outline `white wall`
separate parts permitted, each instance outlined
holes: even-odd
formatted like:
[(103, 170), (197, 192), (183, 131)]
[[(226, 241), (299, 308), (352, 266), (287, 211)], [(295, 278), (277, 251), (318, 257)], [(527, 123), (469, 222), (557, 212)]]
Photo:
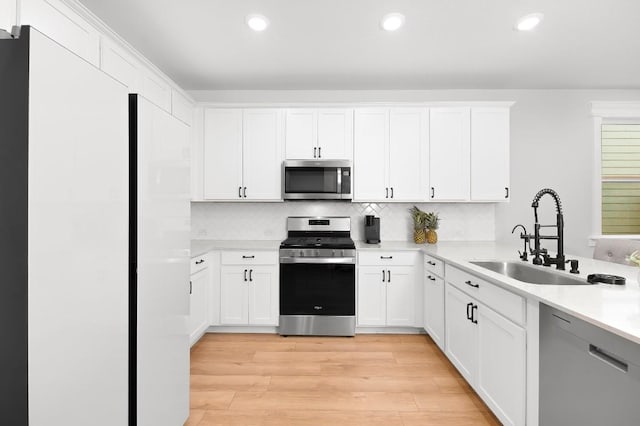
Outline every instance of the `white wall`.
[[(511, 118), (511, 203), (495, 205), (495, 238), (500, 241), (514, 242), (518, 238), (510, 234), (511, 228), (518, 223), (524, 224), (532, 232), (533, 214), (531, 200), (539, 189), (549, 187), (555, 189), (562, 199), (565, 217), (565, 252), (591, 257), (592, 250), (588, 246), (588, 237), (592, 232), (592, 218), (593, 128), (589, 102), (596, 100), (620, 101), (627, 100), (640, 100), (640, 90), (451, 90), (417, 91), (191, 91), (192, 95), (199, 101), (212, 102), (248, 103), (345, 102), (493, 101), (515, 101)], [(551, 198), (541, 200), (541, 217), (545, 223), (556, 223)], [(550, 248), (555, 251), (554, 243), (548, 242)]]
[[(192, 203), (192, 239), (239, 240), (283, 240), (286, 235), (286, 216), (349, 216), (352, 220), (352, 237), (356, 240), (364, 240), (364, 215), (374, 215), (381, 218), (381, 240), (386, 241), (410, 241), (413, 237), (413, 224), (409, 211), (413, 204), (403, 203), (366, 203), (294, 201), (277, 203)], [(495, 204), (432, 204), (417, 204), (422, 210), (438, 212), (442, 220), (438, 232), (439, 239), (443, 241), (486, 241), (495, 239)]]

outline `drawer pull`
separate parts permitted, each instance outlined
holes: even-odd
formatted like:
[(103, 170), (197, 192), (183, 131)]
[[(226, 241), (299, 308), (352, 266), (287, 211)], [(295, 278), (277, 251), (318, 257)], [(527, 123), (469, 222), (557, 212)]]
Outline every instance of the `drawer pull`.
[(431, 261), (427, 261), (428, 264), (432, 266), (435, 266), (436, 264), (435, 262)]
[(381, 259), (393, 259), (393, 256), (380, 256)]
[(205, 262), (205, 261), (206, 260), (202, 259), (197, 261), (196, 260), (195, 265), (199, 265)]
[(432, 275), (428, 275), (427, 278), (432, 281), (436, 281), (436, 278), (431, 276)]
[(253, 259), (256, 257), (253, 255), (249, 256), (243, 255), (242, 258), (245, 259)]
[(481, 286), (478, 284), (474, 284), (469, 280), (464, 282), (466, 283), (464, 284), (466, 284), (474, 288), (478, 288)]

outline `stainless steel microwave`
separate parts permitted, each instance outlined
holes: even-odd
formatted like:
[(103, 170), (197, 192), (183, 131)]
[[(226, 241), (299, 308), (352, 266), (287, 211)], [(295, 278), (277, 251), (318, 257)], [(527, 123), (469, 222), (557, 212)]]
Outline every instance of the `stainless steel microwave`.
[(283, 164), (283, 199), (288, 200), (352, 200), (352, 163), (348, 160), (285, 160)]

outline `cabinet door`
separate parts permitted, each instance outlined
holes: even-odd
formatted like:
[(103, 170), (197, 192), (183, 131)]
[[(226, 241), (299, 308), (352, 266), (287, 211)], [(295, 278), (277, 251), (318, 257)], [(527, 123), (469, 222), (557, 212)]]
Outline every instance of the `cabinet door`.
[(390, 110), (389, 123), (389, 175), (390, 199), (398, 201), (422, 201), (428, 199), (428, 162), (427, 123), (428, 117), (426, 108), (395, 108)]
[(478, 328), (478, 368), (476, 388), (477, 392), (502, 422), (506, 425), (525, 425), (526, 349), (525, 330), (506, 319), (487, 307), (480, 305), (477, 312)]
[(281, 178), (282, 174), (281, 129), (281, 118), (280, 111), (276, 109), (245, 109), (243, 113), (243, 198), (254, 200), (282, 200)]
[(390, 195), (387, 182), (388, 164), (389, 113), (387, 109), (356, 109), (355, 114), (354, 126), (355, 130), (354, 145), (354, 201), (386, 201)]
[(335, 108), (333, 109), (322, 109), (317, 111), (317, 134), (318, 158), (325, 159), (352, 159), (353, 155), (352, 151), (353, 129), (353, 110)]
[(434, 275), (427, 273), (425, 277), (425, 329), (437, 345), (443, 350), (445, 349), (444, 340), (445, 311), (444, 284), (444, 280)]
[(221, 266), (220, 299), (220, 323), (223, 325), (247, 325), (249, 320), (248, 315), (248, 276), (249, 268), (242, 266)]
[(30, 25), (95, 66), (100, 67), (100, 34), (94, 27), (61, 0), (21, 0), (20, 5), (20, 19), (22, 25)]
[(445, 325), (446, 353), (448, 357), (457, 368), (463, 377), (473, 386), (475, 383), (475, 379), (477, 367), (477, 356), (478, 338), (477, 325), (471, 322), (467, 317), (467, 309), (469, 303), (476, 304), (477, 302), (473, 299), (449, 284), (446, 284), (446, 307), (445, 312), (446, 318)]
[(386, 326), (386, 273), (387, 269), (380, 266), (371, 266), (369, 267), (359, 267), (358, 278), (358, 300), (357, 323), (361, 326)]
[(188, 323), (188, 327), (190, 338), (190, 345), (193, 345), (209, 325), (208, 320), (209, 316), (208, 311), (209, 291), (209, 278), (210, 274), (209, 267), (192, 275), (190, 281), (190, 313)]
[(503, 201), (509, 197), (509, 143), (510, 139), (509, 130), (509, 108), (472, 108), (471, 113), (471, 199), (478, 201)]
[(317, 117), (314, 109), (290, 109), (286, 111), (285, 132), (285, 154), (287, 159), (313, 159), (317, 157)]
[(240, 190), (242, 183), (242, 111), (238, 109), (210, 109), (205, 111), (204, 136), (204, 198), (211, 200), (240, 200)]
[(415, 326), (415, 315), (416, 279), (413, 267), (389, 267), (386, 271), (386, 284), (387, 288), (386, 295), (386, 304), (387, 308), (386, 321), (386, 326)]
[(278, 268), (275, 266), (252, 266), (249, 270), (248, 299), (249, 315), (249, 325), (278, 325), (279, 307), (279, 295)]
[(431, 199), (438, 200), (464, 201), (469, 199), (470, 187), (470, 108), (431, 108), (429, 125), (430, 133), (429, 141), (430, 147), (430, 175)]

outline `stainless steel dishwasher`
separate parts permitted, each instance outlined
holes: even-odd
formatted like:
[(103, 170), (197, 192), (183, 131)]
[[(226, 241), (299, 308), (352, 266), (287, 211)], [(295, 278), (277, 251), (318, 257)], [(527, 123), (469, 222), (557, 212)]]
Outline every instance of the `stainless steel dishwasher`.
[(576, 425), (583, 426), (594, 425), (621, 426), (640, 425), (640, 345), (632, 342), (551, 307), (541, 304), (540, 313), (540, 376), (539, 425), (544, 426)]

